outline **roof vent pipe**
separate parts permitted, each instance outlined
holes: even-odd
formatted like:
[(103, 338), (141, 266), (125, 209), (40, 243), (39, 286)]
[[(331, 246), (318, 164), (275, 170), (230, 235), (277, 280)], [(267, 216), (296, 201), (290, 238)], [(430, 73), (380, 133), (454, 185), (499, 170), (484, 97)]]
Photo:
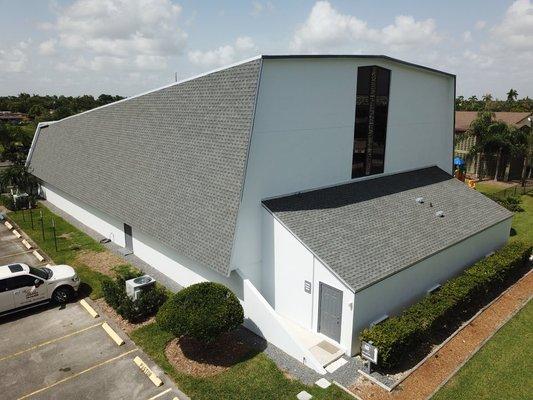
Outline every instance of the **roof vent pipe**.
[(414, 200), (419, 204), (423, 204), (424, 202), (424, 198), (422, 197), (418, 197)]
[(435, 214), (436, 216), (441, 218), (445, 216), (444, 212), (440, 210), (441, 211), (437, 211)]

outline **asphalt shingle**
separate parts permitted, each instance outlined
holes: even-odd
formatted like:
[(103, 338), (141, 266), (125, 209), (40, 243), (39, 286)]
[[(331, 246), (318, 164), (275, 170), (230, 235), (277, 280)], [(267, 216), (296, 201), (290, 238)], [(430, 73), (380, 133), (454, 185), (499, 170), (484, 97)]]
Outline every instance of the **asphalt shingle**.
[(41, 131), (33, 150), (29, 165), (34, 174), (45, 182), (133, 227), (133, 233), (140, 231), (176, 250), (182, 255), (225, 275), (229, 275), (231, 253), (243, 182), (261, 61), (258, 59), (53, 123)]
[[(511, 217), (512, 213), (478, 192), (469, 188), (437, 167), (432, 167), (287, 196), (263, 201), (264, 205), (313, 252), (342, 278), (354, 291), (358, 291), (386, 277), (412, 265), (458, 242)], [(435, 216), (437, 211), (444, 211), (444, 217)], [(423, 204), (416, 203), (419, 196), (425, 200)]]

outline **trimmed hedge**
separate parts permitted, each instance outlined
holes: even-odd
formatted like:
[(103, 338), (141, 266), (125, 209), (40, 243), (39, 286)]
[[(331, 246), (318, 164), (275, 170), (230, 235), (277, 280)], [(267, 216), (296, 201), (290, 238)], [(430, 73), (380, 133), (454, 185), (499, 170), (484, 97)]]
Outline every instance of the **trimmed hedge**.
[(472, 300), (480, 297), (495, 289), (517, 269), (524, 266), (533, 250), (530, 244), (519, 242), (512, 242), (490, 256), (479, 261), (467, 269), (460, 275), (448, 281), (437, 291), (429, 295), (403, 311), (400, 315), (393, 317), (373, 327), (363, 330), (361, 339), (367, 342), (372, 341), (374, 346), (378, 346), (379, 352), (378, 365), (384, 368), (390, 369), (398, 366), (401, 360), (421, 343), (428, 340), (436, 328), (448, 319), (469, 305)]
[(210, 282), (202, 282), (188, 287), (171, 296), (167, 302), (163, 305), (156, 316), (156, 320), (162, 329), (178, 337), (185, 335), (192, 337), (206, 344), (214, 342), (222, 334), (234, 330), (243, 323), (244, 314), (243, 309), (238, 299), (233, 292), (222, 284)]

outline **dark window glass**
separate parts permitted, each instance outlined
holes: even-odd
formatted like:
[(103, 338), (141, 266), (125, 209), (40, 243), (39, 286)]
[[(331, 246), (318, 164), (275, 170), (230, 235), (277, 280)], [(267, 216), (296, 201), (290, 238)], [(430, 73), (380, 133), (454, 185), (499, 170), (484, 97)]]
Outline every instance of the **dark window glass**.
[(373, 67), (358, 67), (357, 88), (357, 95), (366, 95), (366, 96), (370, 95), (370, 85), (371, 79), (370, 79)]
[(9, 278), (5, 280), (6, 288), (5, 290), (14, 290), (26, 287), (29, 287), (34, 286), (34, 282), (36, 278), (33, 277), (28, 275), (20, 275), (15, 277)]
[(12, 273), (19, 272), (23, 271), (23, 269), (21, 265), (19, 264), (12, 264), (8, 266), (9, 268)]
[[(352, 168), (352, 178), (374, 174), (383, 173), (384, 168), (387, 122), (390, 81), (390, 70), (375, 66), (358, 67), (354, 137)], [(369, 123), (373, 120), (373, 124)]]

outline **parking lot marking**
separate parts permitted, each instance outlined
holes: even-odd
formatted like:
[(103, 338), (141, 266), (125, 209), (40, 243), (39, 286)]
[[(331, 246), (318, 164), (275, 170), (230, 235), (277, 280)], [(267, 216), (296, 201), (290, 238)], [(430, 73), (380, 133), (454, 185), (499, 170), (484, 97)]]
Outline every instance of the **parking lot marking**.
[(25, 254), (33, 252), (30, 249), (29, 251), (25, 251), (17, 253), (9, 254), (10, 255), (1, 256), (0, 259), (9, 258), (16, 256), (22, 255)]
[(35, 251), (34, 249), (33, 254), (38, 260), (42, 262), (43, 260), (44, 262), (44, 258), (36, 249)]
[(13, 358), (25, 353), (39, 348), (48, 345), (62, 340), (67, 338), (81, 333), (101, 325), (101, 323), (100, 323), (75, 331), (63, 336), (46, 341), (28, 348), (6, 356), (0, 357), (0, 362), (4, 361), (8, 359)]
[(133, 361), (140, 368), (143, 373), (145, 373), (155, 386), (160, 387), (158, 386), (164, 385), (162, 381), (147, 365), (139, 356), (136, 356)]
[(38, 394), (51, 388), (71, 380), (83, 374), (91, 371), (97, 368), (110, 363), (119, 359), (138, 350), (139, 349), (135, 348), (110, 359), (104, 361), (90, 367), (84, 370), (72, 375), (65, 378), (49, 385), (41, 388), (35, 391), (18, 398), (18, 400), (22, 400)]
[(107, 322), (102, 323), (102, 327), (106, 332), (113, 340), (119, 346), (123, 345), (125, 343), (123, 339), (109, 326)]
[(148, 400), (153, 400), (158, 398), (166, 394), (172, 390), (172, 388), (169, 388), (160, 393), (154, 396), (149, 398)]
[(80, 303), (93, 318), (95, 318), (99, 317), (99, 315), (94, 309), (94, 308), (89, 305), (85, 299), (81, 299), (83, 300), (80, 300)]

